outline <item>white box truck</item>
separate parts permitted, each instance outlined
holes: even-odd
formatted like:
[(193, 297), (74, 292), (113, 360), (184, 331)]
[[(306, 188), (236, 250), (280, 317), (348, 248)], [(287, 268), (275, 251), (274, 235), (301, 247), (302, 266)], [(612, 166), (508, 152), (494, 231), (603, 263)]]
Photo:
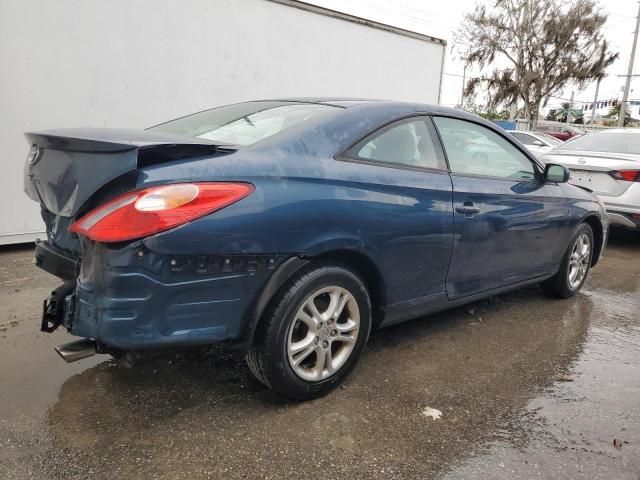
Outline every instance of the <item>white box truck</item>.
[(439, 103), (445, 47), (445, 41), (293, 0), (86, 0), (78, 3), (65, 0), (0, 0), (0, 240), (0, 244), (29, 242), (44, 234), (44, 226), (35, 203), (22, 192), (22, 169), (29, 147), (22, 133), (55, 128), (80, 126), (142, 128), (207, 108), (245, 100), (309, 96), (378, 98)]

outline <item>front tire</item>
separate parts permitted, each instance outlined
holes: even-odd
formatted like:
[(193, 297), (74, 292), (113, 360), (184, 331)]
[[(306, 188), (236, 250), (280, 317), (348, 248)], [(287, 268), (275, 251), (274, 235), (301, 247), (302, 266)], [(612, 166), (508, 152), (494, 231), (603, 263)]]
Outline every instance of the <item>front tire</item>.
[(371, 308), (369, 294), (363, 282), (357, 275), (341, 265), (313, 265), (302, 270), (278, 292), (263, 316), (256, 332), (254, 343), (247, 356), (247, 362), (253, 374), (265, 385), (285, 396), (298, 400), (306, 400), (324, 395), (341, 383), (354, 368), (361, 355), (368, 338), (371, 326)]
[(591, 265), (594, 247), (594, 237), (592, 229), (589, 224), (583, 223), (578, 229), (565, 254), (560, 270), (552, 277), (541, 284), (541, 286), (547, 293), (560, 298), (568, 298), (577, 294), (584, 284), (588, 275)]

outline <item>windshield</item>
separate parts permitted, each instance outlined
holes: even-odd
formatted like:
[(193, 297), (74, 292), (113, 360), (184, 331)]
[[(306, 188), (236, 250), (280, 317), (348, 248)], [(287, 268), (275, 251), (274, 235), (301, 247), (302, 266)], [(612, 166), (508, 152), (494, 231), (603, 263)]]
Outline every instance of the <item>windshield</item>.
[(304, 121), (325, 113), (333, 111), (341, 107), (316, 104), (272, 101), (242, 103), (220, 107), (173, 120), (150, 128), (150, 130), (205, 139), (238, 146), (248, 146), (282, 131)]
[(640, 134), (634, 133), (615, 133), (601, 132), (603, 133), (588, 134), (567, 142), (560, 146), (557, 150), (585, 151), (604, 152), (609, 152), (627, 154), (640, 154)]

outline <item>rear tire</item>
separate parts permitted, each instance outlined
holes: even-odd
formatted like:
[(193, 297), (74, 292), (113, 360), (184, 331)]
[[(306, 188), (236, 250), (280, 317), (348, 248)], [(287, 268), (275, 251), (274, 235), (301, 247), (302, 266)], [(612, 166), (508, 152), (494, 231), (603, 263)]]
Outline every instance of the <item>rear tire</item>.
[(298, 400), (307, 400), (324, 395), (340, 384), (349, 374), (358, 362), (368, 338), (371, 326), (371, 308), (369, 294), (362, 280), (355, 274), (343, 266), (331, 264), (321, 264), (308, 266), (287, 282), (270, 303), (257, 328), (254, 342), (247, 355), (247, 364), (256, 378), (268, 387), (285, 396)]
[(594, 247), (594, 237), (592, 229), (587, 223), (581, 224), (569, 245), (564, 257), (559, 271), (552, 277), (542, 283), (541, 286), (546, 293), (561, 298), (570, 298), (579, 292), (587, 278), (591, 265)]

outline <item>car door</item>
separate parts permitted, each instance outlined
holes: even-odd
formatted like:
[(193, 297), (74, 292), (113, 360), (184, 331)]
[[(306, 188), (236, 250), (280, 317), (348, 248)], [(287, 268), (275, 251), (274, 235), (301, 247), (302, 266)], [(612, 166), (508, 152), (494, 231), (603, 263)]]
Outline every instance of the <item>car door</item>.
[(446, 281), (447, 293), (450, 299), (462, 297), (514, 284), (550, 273), (557, 262), (557, 247), (566, 236), (567, 220), (566, 200), (560, 187), (556, 184), (543, 182), (539, 166), (504, 136), (485, 126), (468, 120), (439, 116), (434, 119), (445, 150), (453, 182), (454, 230), (454, 244)]
[[(369, 253), (379, 267), (384, 277), (388, 305), (403, 309), (402, 305), (418, 308), (415, 299), (423, 298), (428, 303), (430, 297), (446, 298), (445, 281), (453, 240), (453, 227), (452, 186), (443, 152), (435, 129), (429, 117), (424, 115), (398, 120), (382, 127), (357, 143), (339, 156), (339, 160), (355, 163), (354, 170), (365, 194), (362, 199), (363, 207), (360, 211), (360, 229), (366, 237), (365, 243), (371, 247)], [(355, 176), (346, 171), (345, 180)]]

